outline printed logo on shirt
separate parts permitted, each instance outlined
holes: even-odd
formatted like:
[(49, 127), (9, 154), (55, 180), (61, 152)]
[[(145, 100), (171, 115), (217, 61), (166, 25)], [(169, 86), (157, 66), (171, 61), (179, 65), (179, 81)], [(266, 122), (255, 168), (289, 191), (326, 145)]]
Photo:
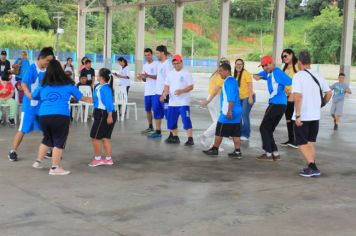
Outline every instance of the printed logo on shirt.
[(55, 102), (61, 99), (61, 95), (59, 93), (55, 92), (51, 92), (47, 94), (47, 99), (51, 102)]

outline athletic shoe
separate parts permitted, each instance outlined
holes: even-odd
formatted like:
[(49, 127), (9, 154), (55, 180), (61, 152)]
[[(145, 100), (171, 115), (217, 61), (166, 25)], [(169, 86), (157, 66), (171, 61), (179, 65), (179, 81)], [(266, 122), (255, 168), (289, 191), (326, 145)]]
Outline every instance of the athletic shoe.
[(14, 119), (9, 119), (9, 121), (8, 121), (10, 126), (12, 127), (15, 126), (15, 122)]
[(193, 146), (194, 144), (194, 142), (191, 138), (189, 141), (189, 139), (185, 142), (184, 146)]
[(45, 167), (44, 166), (43, 162), (40, 162), (36, 160), (33, 164), (32, 167), (37, 169), (41, 169)]
[(14, 152), (9, 152), (8, 157), (9, 160), (12, 161), (18, 161), (18, 157), (16, 152), (12, 151)]
[(203, 133), (202, 135), (198, 135), (199, 141), (200, 139), (200, 143), (203, 147), (207, 147), (208, 146), (206, 142), (206, 137)]
[(267, 156), (266, 154), (262, 154), (262, 155), (256, 158), (257, 160), (262, 161), (274, 161), (272, 154), (271, 156)]
[(47, 153), (45, 157), (45, 159), (51, 159), (52, 157), (52, 149), (50, 149)]
[(320, 170), (314, 170), (308, 167), (306, 168), (304, 168), (299, 174), (300, 176), (307, 177), (317, 177), (321, 175), (321, 174)]
[(72, 172), (62, 169), (64, 168), (58, 167), (54, 169), (51, 168), (49, 172), (49, 175), (57, 176), (61, 176), (70, 174)]
[(274, 161), (280, 161), (281, 160), (281, 156), (279, 155), (272, 155)]
[(299, 148), (295, 142), (290, 142), (289, 141), (288, 146), (295, 149), (299, 149)]
[(155, 131), (154, 130), (153, 128), (147, 128), (147, 129), (142, 131), (141, 134), (149, 134)]
[(242, 141), (249, 141), (249, 138), (245, 137), (246, 136), (241, 136), (240, 139)]
[(338, 124), (335, 123), (334, 126), (334, 131), (338, 130)]
[(216, 149), (211, 148), (207, 150), (203, 150), (203, 153), (209, 156), (217, 156), (219, 153), (220, 152)]
[(103, 161), (102, 159), (100, 160), (93, 159), (89, 165), (91, 167), (95, 167), (103, 165), (105, 165), (104, 159)]
[(180, 144), (180, 140), (178, 136), (169, 136), (165, 141), (165, 143), (170, 144)]
[(155, 139), (163, 137), (161, 136), (163, 135), (156, 132), (153, 133), (147, 136), (149, 138)]
[(103, 161), (103, 165), (110, 165), (108, 166), (114, 165), (114, 163), (112, 159), (108, 160), (106, 159), (101, 160)]
[(287, 141), (279, 144), (282, 145), (280, 146), (287, 147), (289, 145), (290, 141), (289, 140)]
[(228, 154), (229, 157), (233, 159), (240, 159), (238, 160), (242, 159), (242, 153), (239, 151), (234, 150), (233, 152)]

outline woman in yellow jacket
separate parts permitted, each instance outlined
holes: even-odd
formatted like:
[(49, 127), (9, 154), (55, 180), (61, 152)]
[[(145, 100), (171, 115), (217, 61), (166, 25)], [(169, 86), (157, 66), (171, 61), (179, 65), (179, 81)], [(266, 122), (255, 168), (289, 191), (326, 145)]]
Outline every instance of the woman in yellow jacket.
[(255, 103), (255, 95), (253, 91), (253, 83), (251, 74), (245, 69), (245, 65), (244, 60), (240, 59), (235, 60), (235, 65), (234, 76), (237, 81), (238, 79), (239, 90), (242, 109), (242, 120), (241, 125), (242, 123), (241, 136), (241, 141), (248, 141), (250, 137), (251, 130), (250, 125), (250, 112), (254, 103)]
[[(294, 126), (294, 121), (293, 123), (292, 118), (294, 111), (294, 98), (292, 92), (292, 88), (293, 87), (290, 86), (286, 87), (286, 94), (288, 99), (287, 108), (285, 112), (288, 134), (288, 141), (281, 143), (281, 146), (288, 146), (294, 148), (298, 148), (295, 141)], [(283, 69), (283, 70), (289, 77), (293, 79), (294, 75), (298, 72), (297, 68), (297, 64), (298, 60), (293, 50), (289, 49), (284, 49), (281, 55), (281, 58), (284, 64)]]

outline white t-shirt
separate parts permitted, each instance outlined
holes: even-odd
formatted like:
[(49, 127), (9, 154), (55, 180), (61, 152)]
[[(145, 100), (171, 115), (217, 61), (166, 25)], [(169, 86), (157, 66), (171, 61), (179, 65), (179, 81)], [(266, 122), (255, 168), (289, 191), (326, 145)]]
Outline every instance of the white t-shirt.
[[(321, 108), (321, 102), (320, 89), (318, 85), (308, 73), (304, 71), (300, 71), (295, 74), (292, 83), (292, 93), (298, 93), (302, 94), (301, 117), (301, 121), (311, 121), (320, 120)], [(323, 93), (330, 91), (329, 86), (324, 77), (317, 72), (313, 70), (308, 70), (319, 82)], [(295, 111), (293, 115), (293, 120), (295, 120)]]
[(191, 85), (193, 85), (193, 81), (191, 73), (183, 69), (180, 71), (172, 70), (172, 71), (168, 73), (165, 84), (169, 86), (169, 106), (175, 106), (173, 107), (182, 106), (189, 106), (190, 104), (190, 92), (181, 94), (182, 95), (177, 96), (174, 94), (176, 90), (183, 89)]
[[(150, 78), (146, 78), (144, 96), (151, 96), (156, 94), (156, 80)], [(154, 61), (150, 63), (146, 62), (143, 67), (143, 73), (147, 73), (149, 75), (157, 75), (158, 62), (156, 61)]]
[(164, 89), (165, 82), (167, 75), (173, 68), (171, 61), (167, 60), (164, 62), (159, 62), (158, 64), (157, 73), (156, 88), (156, 92), (154, 92), (158, 95), (162, 95), (162, 93)]
[[(128, 66), (126, 66), (126, 67), (122, 69), (119, 73), (119, 75), (124, 76), (129, 76), (127, 77), (131, 78), (131, 73)], [(126, 79), (122, 78), (121, 78), (119, 79), (120, 83), (119, 81), (120, 86), (126, 86), (124, 87), (130, 86), (130, 79), (124, 78)]]

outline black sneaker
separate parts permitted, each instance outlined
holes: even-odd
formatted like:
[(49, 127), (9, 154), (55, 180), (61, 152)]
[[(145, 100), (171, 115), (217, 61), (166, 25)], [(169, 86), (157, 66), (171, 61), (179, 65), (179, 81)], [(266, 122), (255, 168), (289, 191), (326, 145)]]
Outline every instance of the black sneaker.
[(165, 143), (170, 144), (180, 144), (180, 140), (178, 136), (169, 136), (165, 141)]
[(338, 124), (335, 123), (334, 125), (334, 129), (335, 131), (338, 130)]
[(15, 162), (13, 161), (18, 161), (18, 157), (16, 152), (14, 151), (10, 152), (9, 151), (8, 158), (9, 160)]
[(229, 157), (233, 159), (240, 159), (238, 160), (242, 159), (242, 153), (239, 151), (234, 150), (233, 152), (228, 154)]
[(194, 143), (193, 139), (189, 139), (185, 142), (184, 146), (193, 146), (194, 144)]
[(52, 157), (52, 149), (48, 151), (45, 157), (45, 159), (51, 159)]
[(9, 119), (9, 124), (11, 127), (15, 126), (15, 122), (14, 119)]
[(217, 156), (219, 153), (218, 149), (212, 148), (211, 148), (207, 150), (203, 150), (203, 153), (209, 156)]
[(289, 145), (290, 141), (289, 140), (280, 144), (281, 146), (286, 147)]
[(288, 146), (295, 149), (299, 149), (298, 144), (297, 146), (296, 142), (290, 142), (289, 141)]
[(145, 130), (141, 131), (141, 134), (150, 134), (155, 131), (154, 130), (153, 128), (152, 128), (148, 128)]

